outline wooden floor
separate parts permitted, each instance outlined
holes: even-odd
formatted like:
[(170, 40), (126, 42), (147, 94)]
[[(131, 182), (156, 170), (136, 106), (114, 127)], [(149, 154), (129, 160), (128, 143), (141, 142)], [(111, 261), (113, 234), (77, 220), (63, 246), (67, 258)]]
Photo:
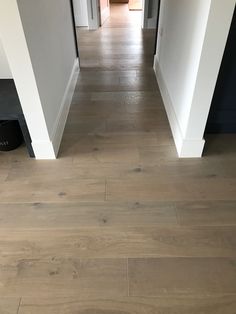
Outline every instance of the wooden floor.
[(112, 7), (112, 16), (99, 31), (78, 30), (81, 61), (81, 69), (58, 160), (54, 161), (36, 161), (28, 158), (24, 147), (7, 154), (0, 153), (0, 314), (236, 314), (236, 135), (208, 136), (205, 156), (201, 159), (178, 159), (163, 105), (152, 68), (154, 45), (154, 31), (140, 31), (138, 12), (129, 13), (127, 5)]
[(128, 4), (129, 10), (142, 10), (142, 0), (129, 0)]

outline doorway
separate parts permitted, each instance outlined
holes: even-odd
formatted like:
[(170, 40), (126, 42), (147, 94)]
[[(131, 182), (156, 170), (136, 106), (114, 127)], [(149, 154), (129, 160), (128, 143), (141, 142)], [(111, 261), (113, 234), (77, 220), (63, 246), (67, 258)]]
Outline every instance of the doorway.
[(141, 30), (142, 22), (142, 10), (130, 10), (128, 1), (127, 3), (121, 3), (123, 2), (117, 3), (112, 3), (111, 1), (110, 6), (110, 15), (108, 19), (102, 24), (102, 27), (106, 27), (125, 28), (135, 28), (139, 31)]
[(236, 135), (236, 91), (235, 87), (236, 73), (236, 61), (235, 57), (236, 53), (236, 44), (235, 40), (236, 32), (236, 9), (235, 9), (224, 53), (216, 85), (206, 126), (205, 133), (206, 142), (205, 155), (211, 155), (216, 153), (220, 154), (224, 154), (224, 156), (235, 156), (236, 148), (235, 149)]
[[(74, 9), (75, 21), (77, 32), (78, 41), (82, 40), (84, 32), (91, 30), (99, 30), (101, 28), (135, 28), (139, 32), (143, 34), (146, 30), (150, 30), (150, 34), (154, 35), (154, 46), (152, 50), (153, 56), (154, 58), (156, 43), (159, 7), (159, 1), (149, 0), (90, 0), (86, 1), (78, 0), (72, 0)], [(83, 67), (83, 49), (79, 42), (79, 50), (81, 50), (80, 59), (80, 63)], [(88, 59), (86, 55), (84, 59)]]
[(80, 57), (80, 72), (64, 135), (64, 144), (67, 145), (68, 151), (73, 151), (74, 159), (79, 165), (86, 164), (84, 169), (94, 173), (101, 170), (101, 166), (112, 171), (115, 177), (119, 175), (119, 171), (125, 171), (131, 167), (137, 173), (142, 171), (139, 163), (141, 154), (146, 159), (146, 150), (158, 152), (159, 140), (169, 144), (171, 140), (169, 127), (154, 73), (153, 66), (154, 49), (156, 33), (156, 29), (142, 29), (142, 11), (136, 10), (129, 10), (128, 3), (110, 4), (110, 15), (99, 29), (91, 31), (86, 27), (77, 28), (78, 42)]
[(217, 134), (222, 133), (236, 133), (236, 91), (235, 87), (236, 75), (236, 40), (235, 42), (236, 34), (236, 11), (235, 9), (232, 21), (226, 46), (216, 86), (214, 93), (206, 128), (206, 133), (213, 133)]
[(73, 2), (76, 26), (79, 27), (87, 27), (91, 30), (97, 29), (104, 24), (105, 21), (109, 18), (110, 14), (110, 6), (117, 5), (126, 5), (130, 11), (138, 11), (142, 12), (141, 19), (141, 24), (143, 29), (154, 29), (156, 28), (158, 12), (159, 4), (159, 0), (86, 0), (88, 1), (80, 0), (71, 0)]
[(109, 70), (118, 69), (126, 71), (127, 67), (138, 68), (144, 60), (143, 55), (150, 49), (151, 54), (151, 59), (148, 64), (152, 65), (155, 40), (155, 30), (142, 30), (142, 11), (134, 10), (129, 10), (128, 3), (111, 3), (109, 6), (109, 16), (97, 30), (91, 31), (87, 28), (83, 27), (77, 28), (78, 42), (80, 57), (80, 61), (81, 69), (90, 68)]

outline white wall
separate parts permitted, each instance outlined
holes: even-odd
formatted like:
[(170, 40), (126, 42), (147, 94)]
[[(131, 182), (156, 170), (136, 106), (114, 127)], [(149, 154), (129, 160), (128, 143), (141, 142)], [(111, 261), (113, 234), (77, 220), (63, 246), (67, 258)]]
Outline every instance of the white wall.
[(154, 66), (165, 105), (178, 152), (180, 157), (200, 157), (202, 153), (204, 145), (203, 134), (221, 62), (234, 9), (235, 0), (228, 0), (225, 3), (220, 0), (162, 0), (161, 5), (157, 49)]
[(51, 135), (55, 126), (55, 118), (58, 116), (63, 97), (73, 68), (76, 57), (76, 53), (74, 39), (70, 6), (70, 0), (18, 0), (18, 5), (28, 47), (37, 84), (48, 129)]
[(160, 35), (158, 38), (158, 45), (157, 56), (162, 73), (172, 102), (183, 134), (186, 132), (188, 119), (198, 68), (207, 23), (211, 0), (163, 0), (162, 4), (160, 20)]
[(7, 55), (23, 110), (30, 133), (35, 154), (37, 159), (48, 159), (55, 158), (58, 151), (68, 112), (73, 89), (75, 85), (76, 72), (78, 65), (78, 61), (76, 55), (72, 24), (72, 19), (69, 0), (1, 0), (0, 5), (0, 27), (2, 34), (3, 44)]
[(99, 0), (87, 0), (88, 14), (88, 19), (89, 29), (91, 30), (95, 30), (99, 28), (100, 26), (100, 19), (99, 4)]
[(75, 22), (77, 27), (88, 27), (88, 15), (87, 0), (73, 0), (74, 10), (75, 18)]
[(11, 70), (10, 70), (7, 58), (5, 54), (5, 52), (0, 38), (0, 79), (8, 79), (12, 78)]

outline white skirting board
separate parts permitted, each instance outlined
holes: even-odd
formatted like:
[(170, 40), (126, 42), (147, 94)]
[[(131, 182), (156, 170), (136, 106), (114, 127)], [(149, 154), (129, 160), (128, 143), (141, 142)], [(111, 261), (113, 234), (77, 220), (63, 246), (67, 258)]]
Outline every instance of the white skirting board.
[(162, 97), (167, 114), (172, 133), (177, 151), (180, 158), (198, 158), (202, 156), (203, 149), (205, 144), (205, 139), (192, 139), (184, 138), (179, 123), (178, 119), (175, 112), (174, 107), (162, 74), (156, 55), (155, 54), (154, 63), (154, 69)]
[(79, 63), (78, 59), (76, 59), (73, 66), (72, 70), (61, 104), (60, 109), (53, 128), (48, 141), (33, 141), (32, 144), (36, 159), (56, 159), (59, 149), (62, 137), (67, 119), (75, 88), (79, 72)]

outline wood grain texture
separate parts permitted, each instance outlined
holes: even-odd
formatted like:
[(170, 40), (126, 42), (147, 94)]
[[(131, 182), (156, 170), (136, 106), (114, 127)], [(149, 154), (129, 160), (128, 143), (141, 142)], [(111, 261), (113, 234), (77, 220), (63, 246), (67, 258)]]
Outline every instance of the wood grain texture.
[(175, 203), (171, 202), (139, 203), (140, 202), (130, 203), (113, 203), (107, 202), (73, 203), (71, 202), (66, 204), (66, 210), (64, 203), (26, 203), (0, 204), (0, 229), (27, 230), (27, 229), (50, 230), (60, 229), (61, 230), (77, 230), (77, 228), (83, 228), (110, 227), (114, 228), (137, 227), (156, 227), (161, 225), (166, 226), (177, 226), (177, 219), (175, 207)]
[(27, 230), (16, 230), (9, 229), (0, 231), (0, 248), (1, 250), (0, 261), (4, 267), (9, 263), (25, 259), (49, 259), (59, 255), (70, 258), (76, 257), (83, 258), (102, 258), (151, 257), (225, 257), (236, 256), (235, 245), (236, 227), (220, 228), (182, 228), (171, 226), (167, 227), (138, 227), (134, 228), (124, 227), (117, 228), (100, 226), (100, 228), (91, 228), (83, 227), (78, 230), (55, 229)]
[(78, 29), (81, 69), (62, 141), (58, 159), (54, 161), (38, 161), (29, 159), (24, 146), (12, 152), (0, 154), (0, 314), (209, 314), (236, 314), (236, 165), (235, 135), (207, 136), (203, 159), (178, 159), (164, 107), (152, 67), (155, 36), (155, 32), (140, 29), (140, 13), (129, 12), (127, 5), (111, 5), (111, 16), (97, 32)]
[(15, 265), (10, 265), (1, 269), (1, 286), (3, 285), (3, 290), (0, 286), (1, 292), (1, 296), (8, 296), (17, 297), (21, 296), (30, 297), (36, 297), (40, 294), (41, 297), (56, 296), (60, 297), (67, 296), (80, 296), (80, 298), (109, 297), (127, 296), (128, 291), (127, 284), (127, 264), (126, 260), (118, 259), (96, 259), (82, 260), (75, 258), (60, 258), (52, 257), (51, 259), (45, 260), (40, 260), (36, 258), (32, 259), (22, 259)]
[(159, 313), (164, 314), (212, 314), (235, 314), (236, 300), (234, 296), (204, 297), (201, 296), (187, 297), (183, 295), (178, 297), (173, 295), (168, 297), (163, 296), (161, 297), (150, 298), (138, 297), (139, 298), (131, 297), (126, 298), (104, 299), (80, 300), (75, 298), (53, 299), (49, 298), (43, 299), (23, 298), (20, 309), (19, 314), (41, 314), (42, 312), (46, 314), (117, 314), (155, 314)]
[(178, 294), (185, 294), (208, 295), (226, 293), (231, 293), (235, 294), (236, 290), (236, 259), (213, 258), (215, 259), (207, 258), (160, 258), (158, 259), (129, 259), (128, 265), (129, 279), (129, 292), (131, 296), (150, 296), (154, 297), (159, 295)]
[[(235, 200), (236, 190), (236, 179), (234, 178), (224, 179), (218, 180), (214, 178), (200, 178), (196, 179), (192, 178), (171, 177), (171, 178), (166, 177), (161, 180), (157, 177), (151, 178), (144, 178), (133, 179), (135, 178), (119, 179), (107, 179), (107, 186), (106, 199), (110, 201), (119, 201), (123, 200), (130, 201), (136, 200), (137, 201), (143, 200), (144, 201), (170, 201), (175, 200), (179, 201), (184, 199), (189, 200)], [(223, 185), (224, 189), (221, 189)]]
[(176, 204), (178, 220), (181, 225), (188, 226), (192, 225), (193, 226), (199, 225), (204, 226), (225, 226), (223, 225), (236, 226), (236, 201), (208, 201), (206, 202), (202, 201), (199, 202), (180, 202)]
[(11, 298), (7, 297), (7, 298), (0, 297), (0, 314), (17, 314), (19, 313), (19, 309), (21, 301), (21, 298)]

